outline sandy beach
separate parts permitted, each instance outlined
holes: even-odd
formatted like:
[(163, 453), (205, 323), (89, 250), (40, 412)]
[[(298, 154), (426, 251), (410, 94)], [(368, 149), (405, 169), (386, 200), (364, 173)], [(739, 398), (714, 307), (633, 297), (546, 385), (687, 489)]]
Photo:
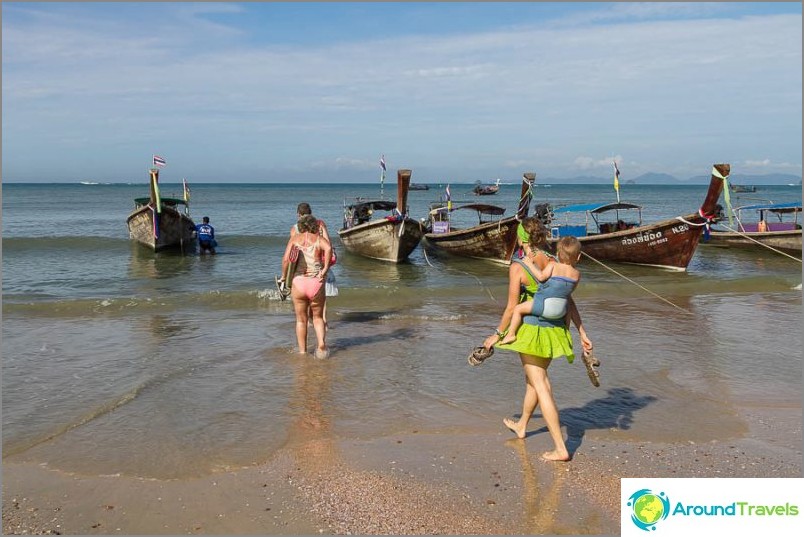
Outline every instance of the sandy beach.
[(499, 434), (424, 434), (414, 431), (369, 441), (332, 438), (325, 423), (310, 421), (299, 425), (286, 447), (265, 465), (230, 470), (196, 479), (160, 480), (112, 476), (87, 477), (55, 471), (39, 465), (3, 464), (3, 534), (541, 534), (618, 535), (620, 477), (801, 477), (801, 406), (768, 408), (758, 405), (739, 410), (748, 432), (740, 437), (706, 442), (658, 443), (617, 439), (617, 432), (594, 432), (581, 439), (570, 463), (548, 463), (538, 457), (548, 446), (549, 438), (536, 417), (525, 441), (514, 439), (501, 425)]

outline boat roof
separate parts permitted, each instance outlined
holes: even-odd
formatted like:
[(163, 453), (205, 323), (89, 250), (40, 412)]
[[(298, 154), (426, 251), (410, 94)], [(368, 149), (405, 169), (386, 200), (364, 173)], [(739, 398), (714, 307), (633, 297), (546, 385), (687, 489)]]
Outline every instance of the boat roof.
[(756, 204), (738, 207), (736, 210), (767, 210), (779, 212), (800, 212), (802, 209), (802, 201), (797, 202), (770, 204)]
[(613, 210), (630, 209), (641, 209), (641, 206), (629, 203), (620, 202), (618, 203), (602, 204), (598, 203), (570, 205), (554, 209), (552, 213), (556, 214), (574, 212), (581, 212), (600, 213)]
[[(458, 205), (454, 205), (451, 210), (453, 212), (460, 209), (466, 209), (475, 210), (482, 214), (497, 215), (503, 215), (506, 209), (495, 205), (480, 203), (467, 203), (469, 204)], [(447, 210), (446, 205), (441, 207), (437, 207), (430, 212), (434, 213)]]
[[(164, 197), (160, 197), (161, 202), (165, 204), (172, 205), (188, 205), (184, 200), (180, 198)], [(151, 199), (150, 197), (144, 197), (140, 198), (135, 198), (135, 203), (139, 205), (144, 205), (150, 203)]]
[(348, 206), (350, 208), (357, 209), (367, 207), (372, 210), (384, 210), (389, 211), (394, 209), (397, 207), (397, 203), (395, 201), (379, 200), (370, 200), (362, 201), (363, 200), (353, 203)]

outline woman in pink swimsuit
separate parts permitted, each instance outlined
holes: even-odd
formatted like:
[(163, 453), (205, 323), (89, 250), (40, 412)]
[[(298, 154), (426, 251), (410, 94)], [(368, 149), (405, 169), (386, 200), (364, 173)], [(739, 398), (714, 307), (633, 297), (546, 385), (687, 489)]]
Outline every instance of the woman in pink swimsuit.
[(298, 232), (290, 238), (282, 260), (282, 274), (286, 273), (292, 252), (298, 255), (292, 280), (291, 292), (296, 316), (296, 334), (300, 353), (307, 353), (307, 328), (310, 314), (317, 339), (317, 346), (315, 356), (322, 359), (329, 357), (329, 351), (326, 345), (326, 332), (323, 312), (326, 299), (324, 287), (332, 250), (330, 242), (318, 233), (318, 221), (312, 215), (303, 215), (298, 222)]

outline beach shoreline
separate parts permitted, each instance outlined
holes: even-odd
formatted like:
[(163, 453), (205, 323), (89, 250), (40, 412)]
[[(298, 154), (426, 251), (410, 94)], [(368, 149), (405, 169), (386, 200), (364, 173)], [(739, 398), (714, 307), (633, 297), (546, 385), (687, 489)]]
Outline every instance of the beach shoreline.
[(520, 534), (524, 533), (619, 534), (620, 477), (802, 477), (801, 406), (793, 402), (786, 405), (740, 407), (739, 413), (749, 431), (744, 436), (703, 442), (658, 442), (617, 438), (617, 431), (595, 431), (583, 437), (570, 463), (547, 463), (538, 457), (549, 445), (537, 415), (524, 442), (513, 438), (501, 425), (499, 433), (435, 432), (412, 431), (373, 439), (339, 438), (315, 424), (290, 436), (288, 444), (266, 463), (191, 479), (162, 480), (120, 476), (78, 476), (30, 463), (3, 462), (3, 534)]

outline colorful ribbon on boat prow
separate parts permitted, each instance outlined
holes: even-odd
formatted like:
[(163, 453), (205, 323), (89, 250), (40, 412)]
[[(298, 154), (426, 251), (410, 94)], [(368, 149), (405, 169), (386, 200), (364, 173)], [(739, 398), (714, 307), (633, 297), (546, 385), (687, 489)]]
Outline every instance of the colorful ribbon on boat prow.
[[(717, 222), (717, 213), (715, 212), (708, 214), (704, 214), (702, 206), (698, 211), (699, 216), (706, 221), (702, 224), (704, 227), (704, 236), (707, 240), (709, 236), (710, 228), (711, 224)], [(728, 188), (727, 183), (727, 179), (730, 174), (722, 175), (719, 171), (716, 166), (712, 166), (712, 172), (711, 172), (713, 176), (723, 180), (726, 185), (726, 188)]]

